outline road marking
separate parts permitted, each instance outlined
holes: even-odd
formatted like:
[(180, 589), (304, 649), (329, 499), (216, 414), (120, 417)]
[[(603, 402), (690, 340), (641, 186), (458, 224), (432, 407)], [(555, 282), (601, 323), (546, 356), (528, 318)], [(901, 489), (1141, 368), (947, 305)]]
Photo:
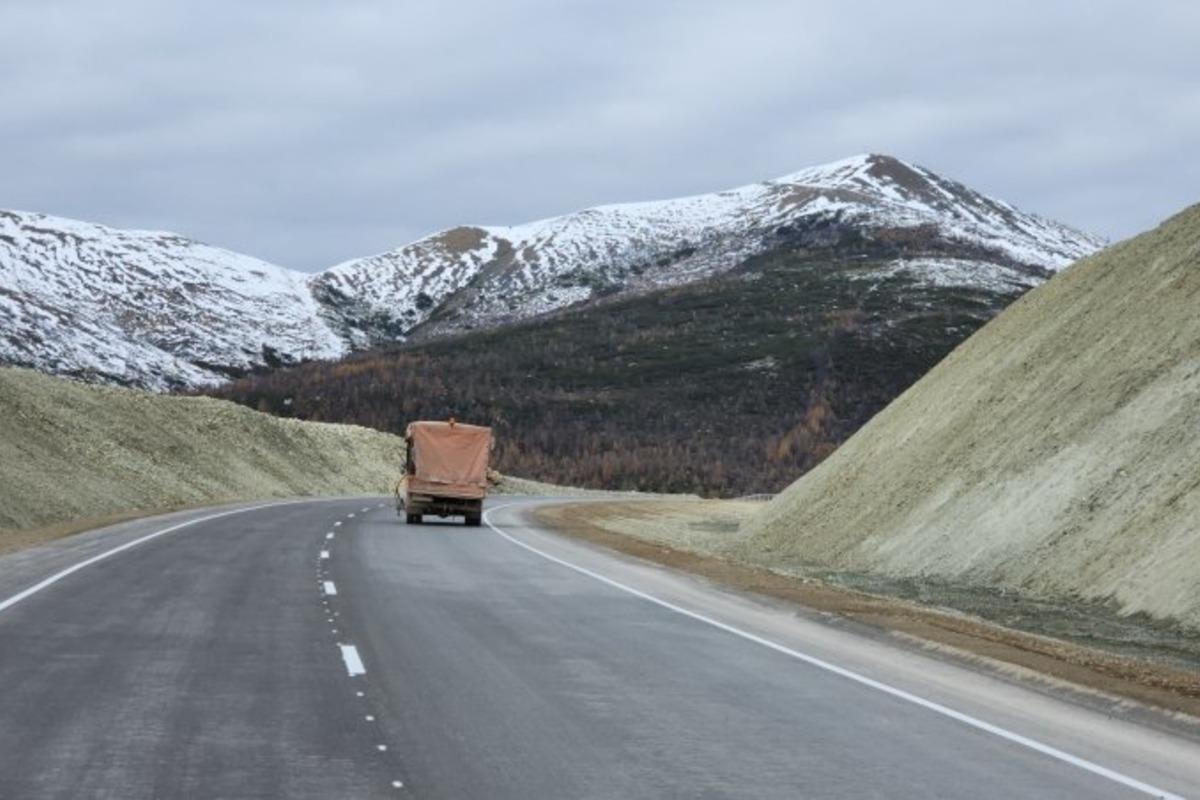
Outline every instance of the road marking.
[(365, 717), (365, 721), (371, 722), (375, 721), (375, 717), (372, 715), (366, 715)]
[(355, 517), (355, 513), (351, 512), (346, 516), (349, 518), (353, 518)]
[(401, 781), (397, 780), (396, 780), (392, 782), (393, 789), (394, 788), (403, 788), (403, 785)]
[(368, 506), (369, 507), (365, 507), (361, 510), (362, 512), (363, 513), (367, 513), (370, 511), (370, 507)]
[(330, 558), (330, 552), (327, 550), (321, 550), (320, 553), (320, 559), (324, 560)]
[(336, 527), (343, 525), (341, 524), (343, 523), (339, 520), (340, 521), (336, 521), (332, 524)]
[(327, 581), (323, 581), (323, 588), (325, 595), (330, 596), (337, 595), (337, 590), (334, 582), (326, 580)]
[(348, 673), (352, 677), (365, 674), (366, 670), (355, 645), (349, 645), (339, 644), (343, 660)]
[(328, 540), (332, 540), (335, 536), (334, 532), (331, 531), (326, 534), (325, 539)]
[(1039, 741), (1022, 735), (869, 677), (791, 648), (737, 627), (685, 608), (545, 552), (510, 535), (490, 521), (490, 513), (512, 506), (527, 505), (529, 501), (502, 504), (483, 513), (483, 519), (491, 530), (508, 541), (540, 557), (659, 606), (860, 684), (908, 702), (1097, 775), (1162, 800), (1186, 800), (1180, 796)]
[(245, 508), (231, 510), (213, 514), (172, 525), (121, 545), (79, 562), (0, 602), (0, 613), (33, 595), (45, 589), (66, 577), (91, 565), (144, 543), (180, 529), (219, 518), (277, 506), (314, 502), (310, 500), (297, 500), (261, 504)]
[(383, 744), (379, 744), (378, 746), (377, 744), (377, 750), (381, 752), (385, 752), (387, 750), (387, 746)]

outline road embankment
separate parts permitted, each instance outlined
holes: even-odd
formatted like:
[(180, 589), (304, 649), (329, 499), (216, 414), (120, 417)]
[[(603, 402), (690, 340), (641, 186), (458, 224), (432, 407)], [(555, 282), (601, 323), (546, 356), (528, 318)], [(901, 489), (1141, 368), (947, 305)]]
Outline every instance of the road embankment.
[(984, 587), (913, 581), (889, 581), (873, 575), (814, 570), (777, 571), (735, 557), (749, 520), (761, 511), (763, 504), (732, 501), (646, 500), (545, 505), (534, 512), (539, 522), (555, 532), (698, 575), (725, 586), (793, 604), (829, 617), (881, 629), (916, 646), (980, 665), (1002, 674), (1112, 702), (1114, 709), (1126, 699), (1200, 720), (1200, 643), (1188, 631), (1142, 619), (1124, 619), (1098, 604), (1035, 602), (1010, 593), (1003, 596)]
[(88, 385), (23, 369), (0, 368), (0, 541), (0, 552), (144, 514), (203, 505), (284, 497), (387, 493), (402, 461), (403, 441), (398, 437), (360, 427), (276, 418), (227, 402), (208, 398), (163, 396), (135, 390)]

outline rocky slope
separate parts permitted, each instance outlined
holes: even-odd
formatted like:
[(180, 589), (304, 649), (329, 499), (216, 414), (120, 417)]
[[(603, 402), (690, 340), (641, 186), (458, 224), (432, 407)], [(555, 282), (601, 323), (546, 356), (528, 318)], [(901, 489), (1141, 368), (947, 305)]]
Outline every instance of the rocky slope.
[(815, 469), (774, 500), (746, 529), (731, 555), (779, 569), (821, 569), (983, 587), (1027, 597), (1079, 599), (1107, 604), (1125, 615), (1144, 613), (1200, 630), (1200, 470), (1200, 242), (1200, 206), (1193, 206), (1155, 229), (1080, 262), (1015, 303), (957, 349)]
[(461, 227), (444, 231), (388, 253), (348, 262), (313, 277), (165, 233), (120, 230), (37, 214), (0, 211), (0, 361), (94, 380), (160, 389), (211, 384), (256, 368), (341, 356), (354, 349), (527, 320), (552, 312), (702, 281), (736, 270), (752, 258), (778, 252), (827, 252), (864, 243), (890, 258), (876, 264), (875, 278), (929, 286), (959, 286), (1005, 295), (1029, 288), (1075, 258), (1098, 249), (1100, 240), (1018, 210), (920, 168), (886, 156), (861, 156), (730, 191), (675, 200), (601, 207), (514, 227)]

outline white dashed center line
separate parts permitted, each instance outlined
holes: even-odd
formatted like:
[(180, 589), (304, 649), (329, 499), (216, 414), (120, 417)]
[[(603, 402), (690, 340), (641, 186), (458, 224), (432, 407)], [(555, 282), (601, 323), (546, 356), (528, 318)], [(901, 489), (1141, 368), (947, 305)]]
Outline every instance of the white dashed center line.
[(337, 590), (334, 581), (323, 581), (323, 587), (324, 593), (328, 596), (333, 596), (337, 594)]
[(348, 518), (352, 518), (355, 517), (355, 513), (351, 512), (347, 515)]
[(320, 559), (330, 559), (330, 552), (327, 550), (321, 550), (320, 553)]
[(352, 677), (365, 674), (366, 670), (360, 657), (356, 647), (352, 645), (339, 645), (344, 663), (348, 673)]
[(334, 538), (335, 533), (331, 531), (326, 534), (325, 539), (330, 540)]

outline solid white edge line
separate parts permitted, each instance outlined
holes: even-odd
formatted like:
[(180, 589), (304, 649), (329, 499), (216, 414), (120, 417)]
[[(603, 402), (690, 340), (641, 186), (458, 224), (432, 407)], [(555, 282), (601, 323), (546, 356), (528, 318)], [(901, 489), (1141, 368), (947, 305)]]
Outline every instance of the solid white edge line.
[(510, 535), (499, 528), (489, 518), (490, 513), (514, 506), (531, 505), (535, 500), (502, 504), (484, 512), (483, 519), (491, 530), (508, 541), (545, 559), (659, 606), (860, 684), (906, 701), (1099, 776), (1162, 800), (1186, 800), (1183, 796), (1172, 793), (1031, 738), (1022, 735), (845, 668), (793, 649), (739, 628), (677, 605), (545, 552)]
[(144, 543), (183, 528), (222, 517), (278, 506), (321, 501), (310, 499), (266, 503), (212, 514), (176, 524), (141, 537), (86, 559), (48, 577), (36, 584), (0, 602), (0, 613), (70, 575), (91, 565)]
[(356, 647), (352, 645), (339, 644), (339, 646), (345, 666), (350, 677), (361, 675), (366, 673), (365, 667), (358, 652)]
[(327, 581), (323, 581), (323, 587), (324, 593), (328, 596), (332, 596), (337, 595), (337, 590), (334, 582), (326, 580)]

